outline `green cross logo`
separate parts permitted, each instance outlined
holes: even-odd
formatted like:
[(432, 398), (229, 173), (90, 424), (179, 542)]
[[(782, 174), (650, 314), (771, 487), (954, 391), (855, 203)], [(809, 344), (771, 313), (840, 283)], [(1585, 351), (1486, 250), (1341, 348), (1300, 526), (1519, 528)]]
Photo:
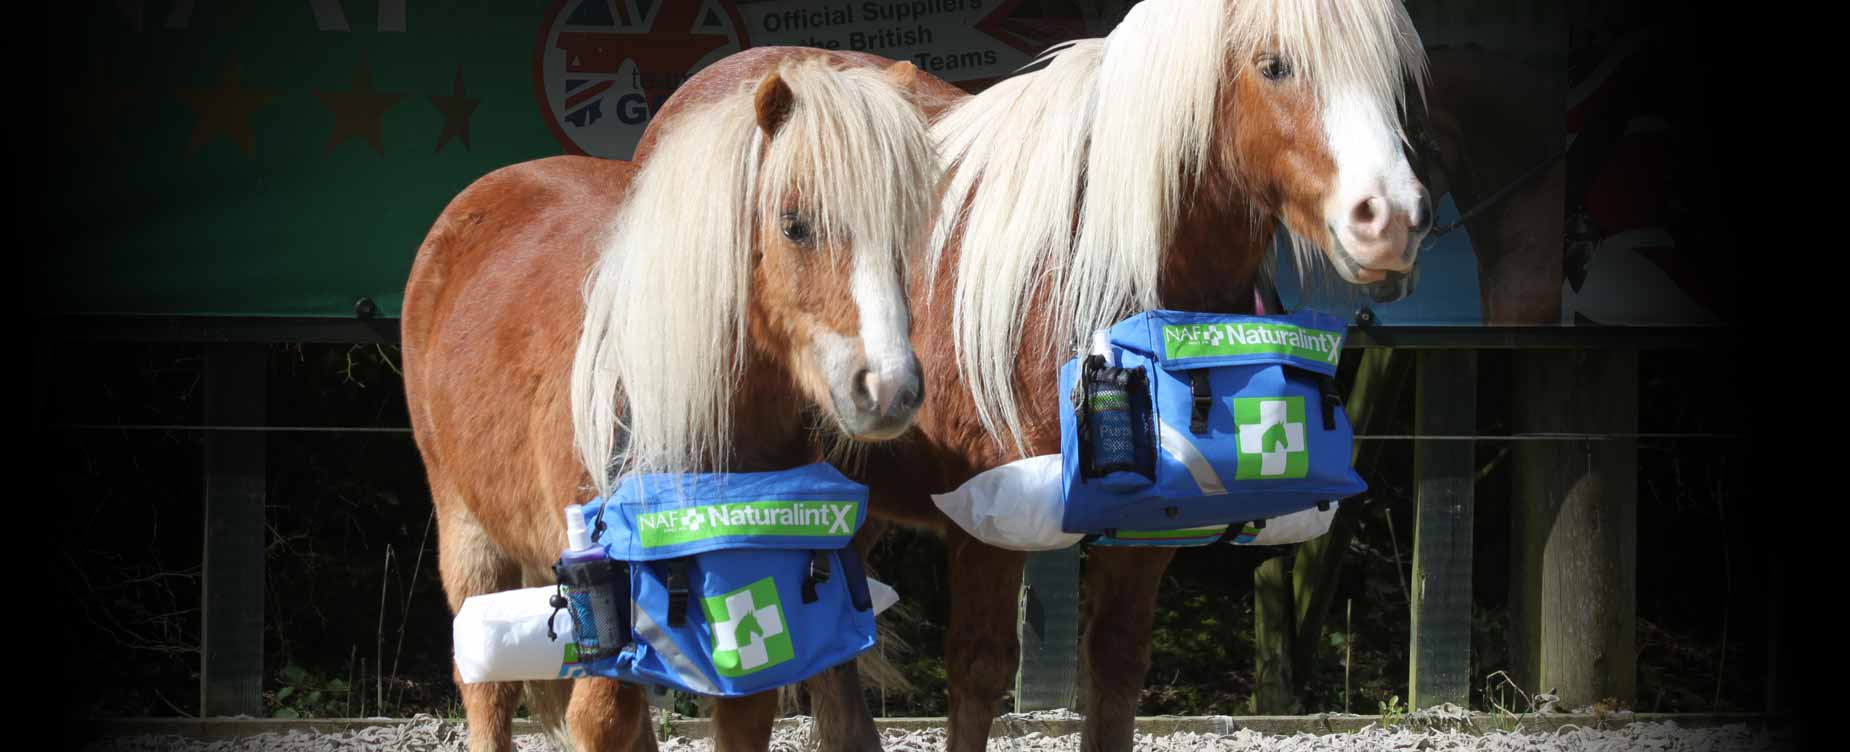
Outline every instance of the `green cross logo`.
[(712, 630), (712, 661), (719, 675), (739, 678), (788, 661), (794, 657), (794, 650), (789, 636), (774, 581), (766, 578), (720, 596), (702, 598), (702, 606)]
[(1238, 464), (1236, 478), (1240, 480), (1305, 478), (1308, 474), (1309, 460), (1303, 397), (1281, 397), (1277, 398), (1233, 398), (1233, 411), (1238, 432)]

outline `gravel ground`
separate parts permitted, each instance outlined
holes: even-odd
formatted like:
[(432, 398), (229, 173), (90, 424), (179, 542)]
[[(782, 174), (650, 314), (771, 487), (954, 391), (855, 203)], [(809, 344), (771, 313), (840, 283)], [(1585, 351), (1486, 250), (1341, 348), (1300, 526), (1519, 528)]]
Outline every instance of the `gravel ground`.
[[(1359, 752), (1365, 750), (1528, 752), (1647, 750), (1654, 752), (1784, 751), (1792, 748), (1786, 733), (1753, 730), (1743, 724), (1701, 729), (1682, 728), (1673, 723), (1637, 723), (1613, 730), (1566, 727), (1551, 733), (1522, 734), (1497, 732), (1483, 735), (1454, 731), (1371, 728), (1351, 734), (1277, 736), (1246, 730), (1224, 735), (1181, 733), (1164, 736), (1138, 736), (1135, 749), (1139, 752), (1206, 751), (1225, 752)], [(286, 733), (207, 742), (174, 736), (147, 736), (116, 739), (92, 744), (88, 752), (174, 752), (180, 750), (218, 752), (344, 752), (366, 750), (403, 750), (409, 752), (464, 752), (467, 734), (461, 722), (424, 717), (396, 727), (378, 727), (337, 734)], [(1045, 736), (1033, 733), (1015, 738), (991, 738), (989, 752), (1068, 752), (1079, 750), (1079, 735)], [(937, 752), (944, 749), (944, 732), (937, 730), (906, 732), (893, 730), (883, 735), (886, 752)], [(770, 745), (774, 752), (805, 752), (809, 747), (810, 726), (805, 722), (777, 730)], [(711, 745), (703, 740), (673, 738), (661, 743), (661, 752), (709, 752)], [(542, 736), (520, 736), (516, 740), (519, 752), (550, 752), (554, 747)]]

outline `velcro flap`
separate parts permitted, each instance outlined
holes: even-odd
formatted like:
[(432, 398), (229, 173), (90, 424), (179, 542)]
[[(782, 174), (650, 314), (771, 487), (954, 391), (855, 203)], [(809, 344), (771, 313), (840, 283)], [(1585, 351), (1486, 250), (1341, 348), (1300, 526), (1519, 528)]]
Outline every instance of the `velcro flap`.
[(789, 470), (763, 473), (706, 473), (643, 475), (627, 477), (608, 500), (585, 503), (589, 523), (601, 516), (608, 528), (600, 540), (611, 558), (628, 561), (660, 560), (725, 549), (793, 549), (832, 550), (847, 546), (866, 517), (867, 488), (848, 479), (827, 463), (817, 463)]
[(1113, 345), (1140, 353), (1160, 363), (1166, 371), (1181, 371), (1232, 365), (1288, 365), (1333, 376), (1340, 361), (1346, 326), (1334, 316), (1307, 310), (1284, 316), (1257, 316), (1157, 310), (1136, 315), (1113, 326), (1110, 333)]

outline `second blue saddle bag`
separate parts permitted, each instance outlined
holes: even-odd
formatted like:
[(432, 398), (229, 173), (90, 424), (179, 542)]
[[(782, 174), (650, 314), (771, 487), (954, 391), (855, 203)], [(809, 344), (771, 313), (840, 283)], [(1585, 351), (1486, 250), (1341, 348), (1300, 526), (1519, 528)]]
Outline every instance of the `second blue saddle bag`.
[(713, 696), (743, 696), (794, 683), (854, 658), (875, 643), (875, 624), (864, 569), (849, 542), (866, 518), (867, 488), (846, 478), (829, 464), (819, 463), (779, 472), (631, 476), (607, 500), (585, 504), (586, 515), (611, 560), (623, 563), (628, 576), (618, 578), (618, 603), (628, 606), (629, 642), (612, 655), (583, 666), (584, 673)]
[(1262, 521), (1362, 492), (1367, 487), (1351, 467), (1353, 432), (1334, 383), (1345, 327), (1336, 318), (1308, 310), (1284, 316), (1254, 316), (1154, 310), (1115, 323), (1107, 332), (1109, 355), (1089, 352), (1063, 364), (1059, 384), (1067, 403), (1061, 413), (1064, 510), (1064, 531), (1130, 539), (1119, 531), (1165, 531)]

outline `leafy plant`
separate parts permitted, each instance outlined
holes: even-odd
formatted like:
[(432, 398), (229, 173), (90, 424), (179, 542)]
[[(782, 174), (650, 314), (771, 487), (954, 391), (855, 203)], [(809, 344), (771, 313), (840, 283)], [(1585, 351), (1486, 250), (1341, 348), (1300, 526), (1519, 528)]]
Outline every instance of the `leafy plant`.
[(299, 666), (290, 664), (278, 672), (277, 681), (280, 686), (276, 691), (265, 694), (266, 704), (271, 707), (270, 716), (276, 718), (340, 717), (347, 714), (346, 709), (350, 703), (351, 689), (348, 683), (339, 677), (327, 678), (315, 675)]
[(1399, 697), (1396, 693), (1387, 700), (1379, 702), (1379, 713), (1383, 727), (1397, 727), (1403, 724), (1407, 718), (1408, 708), (1402, 705)]

